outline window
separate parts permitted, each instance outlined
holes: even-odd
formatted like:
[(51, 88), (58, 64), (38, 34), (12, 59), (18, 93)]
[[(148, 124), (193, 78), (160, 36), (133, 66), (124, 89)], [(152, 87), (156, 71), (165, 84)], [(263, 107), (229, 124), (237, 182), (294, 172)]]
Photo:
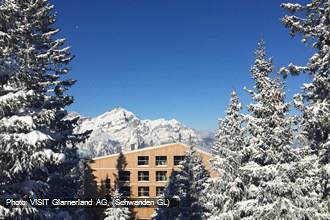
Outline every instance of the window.
[(158, 186), (157, 188), (156, 186), (156, 196), (158, 197), (162, 195), (163, 195), (165, 188), (166, 187), (162, 187)]
[(149, 195), (149, 187), (138, 187), (138, 196), (141, 197), (143, 196), (148, 197)]
[(174, 165), (179, 165), (179, 163), (185, 159), (185, 156), (174, 156)]
[(167, 157), (165, 156), (156, 156), (156, 166), (159, 166), (166, 165), (167, 161)]
[(125, 197), (129, 197), (131, 193), (131, 188), (129, 187), (127, 187), (123, 186), (125, 187), (120, 187), (119, 190), (119, 194), (120, 192), (121, 196)]
[(138, 171), (138, 181), (149, 181), (149, 171)]
[(119, 171), (119, 181), (130, 181), (130, 171)]
[(167, 171), (156, 171), (156, 181), (167, 181), (167, 175), (166, 177)]
[(138, 156), (138, 163), (139, 167), (141, 165), (148, 165), (149, 163), (149, 157), (147, 156)]

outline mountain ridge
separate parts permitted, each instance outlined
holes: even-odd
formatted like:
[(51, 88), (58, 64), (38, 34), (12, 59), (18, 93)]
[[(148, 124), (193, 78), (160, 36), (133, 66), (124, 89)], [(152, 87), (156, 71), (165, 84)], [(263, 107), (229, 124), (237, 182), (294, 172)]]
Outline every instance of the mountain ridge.
[[(79, 152), (84, 157), (91, 158), (115, 153), (121, 151), (128, 151), (142, 148), (150, 146), (165, 144), (179, 142), (187, 144), (192, 144), (204, 150), (209, 151), (214, 139), (212, 133), (205, 134), (194, 129), (187, 127), (176, 119), (168, 119), (161, 118), (153, 120), (149, 119), (140, 119), (133, 113), (121, 107), (117, 107), (112, 110), (95, 117), (81, 117), (78, 123), (78, 127), (74, 130), (78, 133), (88, 130), (93, 130), (90, 136), (85, 142), (78, 145)], [(78, 113), (71, 113), (76, 116)]]

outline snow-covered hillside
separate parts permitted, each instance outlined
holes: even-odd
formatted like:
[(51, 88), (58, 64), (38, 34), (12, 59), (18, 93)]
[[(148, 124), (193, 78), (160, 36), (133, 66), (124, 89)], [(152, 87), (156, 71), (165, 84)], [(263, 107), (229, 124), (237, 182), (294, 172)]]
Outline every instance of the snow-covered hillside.
[(187, 143), (188, 144), (192, 142), (196, 146), (200, 148), (209, 149), (212, 143), (213, 137), (211, 133), (205, 134), (200, 133), (190, 128), (186, 127), (175, 119), (169, 120), (162, 119), (152, 120), (139, 120), (133, 113), (119, 107), (111, 111), (103, 114), (94, 118), (82, 118), (79, 123), (79, 127), (77, 128), (77, 132), (82, 132), (88, 130), (93, 130), (88, 140), (79, 146), (80, 151), (84, 156), (91, 157), (100, 156), (114, 153), (120, 150), (127, 151), (154, 145), (177, 142)]

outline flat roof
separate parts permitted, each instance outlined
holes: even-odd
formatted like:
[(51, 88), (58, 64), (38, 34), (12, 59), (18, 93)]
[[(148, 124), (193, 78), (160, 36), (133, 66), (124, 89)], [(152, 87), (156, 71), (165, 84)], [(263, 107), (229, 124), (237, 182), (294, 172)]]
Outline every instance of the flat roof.
[[(175, 146), (179, 145), (184, 147), (189, 148), (189, 146), (185, 144), (181, 143), (170, 143), (172, 144), (167, 144), (159, 145), (148, 147), (138, 149), (130, 151), (124, 151), (121, 153), (125, 154), (129, 154), (133, 153), (147, 151), (162, 148), (168, 147)], [(114, 154), (113, 154), (102, 156), (96, 157), (91, 159), (94, 160), (104, 159), (106, 158), (119, 156), (120, 153), (116, 153)], [(196, 147), (195, 146), (196, 151), (210, 156), (212, 155), (208, 152), (202, 150)]]

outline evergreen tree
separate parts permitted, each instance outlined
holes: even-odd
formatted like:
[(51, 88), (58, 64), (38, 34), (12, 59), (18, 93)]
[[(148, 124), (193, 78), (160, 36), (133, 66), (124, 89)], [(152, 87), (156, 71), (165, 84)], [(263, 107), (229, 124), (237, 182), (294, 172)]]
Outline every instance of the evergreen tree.
[[(262, 165), (274, 164), (283, 160), (287, 160), (291, 161), (292, 154), (289, 147), (293, 138), (292, 130), (293, 126), (293, 118), (287, 116), (289, 105), (285, 101), (285, 95), (281, 83), (277, 80), (273, 79), (269, 76), (272, 72), (273, 68), (272, 60), (266, 58), (265, 45), (263, 41), (259, 41), (257, 50), (255, 51), (256, 57), (255, 63), (251, 69), (252, 77), (255, 82), (255, 86), (254, 90), (247, 90), (252, 95), (253, 103), (248, 106), (249, 115), (247, 117), (247, 128), (249, 133), (250, 147), (246, 148), (245, 157), (243, 160), (248, 161), (248, 160), (257, 162)], [(253, 153), (254, 149), (258, 149), (257, 155)], [(274, 154), (275, 149), (279, 154)]]
[(209, 211), (208, 219), (234, 219), (237, 217), (237, 213), (233, 212), (233, 205), (237, 202), (242, 200), (243, 184), (238, 174), (238, 170), (241, 164), (241, 152), (245, 144), (244, 129), (243, 125), (244, 121), (244, 116), (240, 113), (242, 106), (235, 91), (232, 91), (229, 107), (225, 118), (219, 122), (219, 128), (216, 136), (217, 140), (212, 149), (212, 159), (210, 160), (213, 172), (217, 175), (208, 179), (205, 193), (207, 197), (206, 206)]
[(117, 174), (114, 175), (115, 179), (114, 180), (114, 184), (113, 191), (117, 191), (116, 190), (120, 191), (120, 187), (121, 188), (125, 186), (125, 182), (119, 180), (119, 178), (120, 172), (125, 171), (126, 168), (128, 163), (127, 163), (125, 155), (124, 156), (123, 152), (120, 152), (116, 162), (116, 168)]
[[(76, 149), (76, 143), (83, 141), (89, 132), (74, 135), (73, 130), (77, 123), (78, 117), (70, 118), (65, 108), (73, 102), (73, 98), (65, 94), (68, 88), (74, 84), (75, 80), (61, 80), (61, 76), (69, 72), (68, 65), (72, 58), (69, 48), (64, 46), (66, 40), (54, 38), (59, 30), (53, 27), (55, 20), (55, 16), (52, 5), (46, 0), (3, 0), (0, 4), (0, 62), (1, 66), (0, 85), (0, 198), (12, 198), (16, 200), (31, 198), (56, 197), (76, 197), (79, 180), (77, 175), (79, 158)], [(69, 210), (55, 209), (45, 209), (29, 207), (10, 207), (6, 215), (0, 210), (1, 218), (8, 219), (70, 219)]]
[(109, 185), (109, 182), (107, 183), (108, 180), (110, 180), (107, 175), (105, 179), (100, 181), (100, 185), (99, 190), (100, 197), (105, 198), (110, 198), (111, 196), (112, 191), (111, 189), (111, 185)]
[(273, 69), (272, 59), (266, 59), (265, 46), (262, 40), (258, 45), (256, 52), (256, 60), (251, 70), (252, 76), (256, 84), (254, 90), (248, 91), (252, 94), (253, 103), (248, 106), (249, 115), (246, 120), (246, 128), (248, 132), (248, 140), (247, 147), (244, 148), (242, 158), (242, 166), (239, 171), (244, 185), (246, 189), (244, 193), (244, 200), (237, 204), (240, 214), (240, 218), (253, 219), (314, 219), (316, 210), (309, 206), (316, 202), (314, 194), (309, 191), (311, 182), (306, 181), (305, 176), (306, 178), (309, 174), (300, 171), (306, 170), (305, 163), (302, 163), (298, 154), (292, 149), (293, 139), (293, 128), (295, 124), (295, 118), (288, 115), (289, 107), (285, 100), (285, 95), (283, 87), (279, 81), (270, 77)]
[(181, 162), (179, 166), (173, 170), (168, 184), (165, 190), (164, 195), (165, 198), (172, 198), (178, 200), (178, 207), (168, 208), (158, 208), (156, 213), (155, 219), (166, 220), (172, 220), (176, 219), (183, 220), (193, 219), (196, 220), (201, 219), (205, 219), (204, 213), (203, 202), (205, 202), (204, 195), (204, 182), (208, 179), (209, 175), (203, 164), (202, 158), (198, 155), (194, 147), (191, 147), (189, 151), (186, 152), (185, 156), (185, 160)]
[(312, 82), (303, 85), (303, 93), (295, 96), (296, 105), (303, 113), (303, 124), (304, 132), (310, 143), (311, 157), (315, 156), (317, 161), (313, 168), (310, 172), (314, 172), (318, 179), (318, 184), (316, 184), (315, 191), (319, 196), (320, 202), (322, 205), (320, 212), (326, 219), (330, 218), (330, 123), (330, 52), (329, 48), (330, 42), (330, 0), (314, 0), (310, 3), (305, 5), (288, 3), (280, 5), (294, 15), (286, 15), (282, 20), (285, 26), (289, 28), (291, 36), (302, 35), (302, 42), (312, 46), (316, 52), (309, 58), (309, 62), (303, 67), (290, 64), (288, 68), (283, 68), (282, 73), (286, 75), (289, 73), (296, 75), (304, 72), (312, 75)]
[[(94, 162), (83, 159), (79, 162), (79, 175), (80, 177), (79, 182), (79, 186), (76, 198), (87, 199), (85, 200), (89, 199), (94, 198), (92, 199), (100, 198), (101, 196), (101, 191), (98, 190), (97, 183), (94, 176), (89, 164)], [(74, 212), (79, 216), (79, 220), (101, 219), (101, 217), (103, 214), (104, 210), (100, 208), (89, 209), (79, 208)]]
[[(131, 213), (129, 209), (130, 208), (124, 207), (109, 207), (111, 208), (107, 208), (105, 212), (105, 216), (104, 220), (130, 220), (131, 218)], [(113, 195), (113, 199), (120, 198), (121, 196), (118, 192), (117, 190), (116, 190)]]
[[(121, 171), (125, 171), (127, 164), (126, 158), (122, 151), (121, 153), (120, 151), (118, 158), (117, 159), (116, 167), (117, 173), (115, 176), (114, 184), (113, 189), (109, 189), (110, 191), (108, 192), (112, 199), (121, 198), (122, 196), (120, 192), (125, 185), (125, 182), (121, 181), (120, 181), (119, 177)], [(104, 213), (105, 217), (106, 215), (105, 220), (118, 219), (124, 220), (133, 218), (133, 211), (131, 207), (112, 207), (107, 209), (106, 209)]]

